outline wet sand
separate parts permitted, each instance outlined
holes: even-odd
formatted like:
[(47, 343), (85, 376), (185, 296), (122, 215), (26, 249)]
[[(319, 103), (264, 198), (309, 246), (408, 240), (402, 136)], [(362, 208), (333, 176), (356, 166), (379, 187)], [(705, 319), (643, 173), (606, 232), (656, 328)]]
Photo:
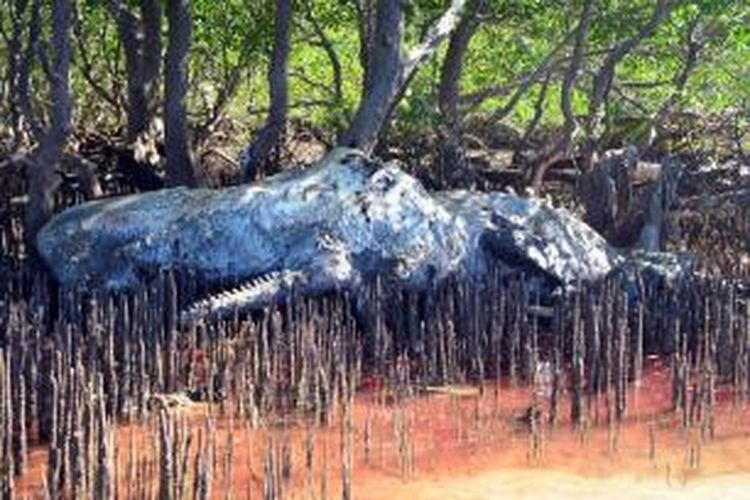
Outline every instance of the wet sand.
[(750, 498), (750, 474), (731, 474), (695, 478), (686, 483), (665, 481), (639, 476), (618, 475), (599, 478), (593, 478), (560, 471), (519, 469), (515, 470), (486, 472), (465, 477), (448, 477), (440, 479), (416, 481), (405, 484), (396, 484), (387, 480), (377, 486), (378, 491), (368, 494), (368, 490), (359, 492), (361, 498), (379, 498), (427, 500), (447, 499), (466, 500), (484, 500), (505, 498), (536, 499), (591, 499), (606, 498), (610, 500), (641, 498), (646, 499), (693, 498), (707, 499)]

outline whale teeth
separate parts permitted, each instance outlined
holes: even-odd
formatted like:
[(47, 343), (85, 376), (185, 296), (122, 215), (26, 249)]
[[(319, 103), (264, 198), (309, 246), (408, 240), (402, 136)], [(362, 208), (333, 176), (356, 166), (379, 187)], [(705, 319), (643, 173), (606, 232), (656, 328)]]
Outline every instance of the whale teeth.
[(285, 289), (289, 287), (300, 278), (301, 273), (275, 270), (264, 274), (256, 276), (244, 282), (235, 283), (229, 288), (217, 292), (188, 306), (181, 314), (185, 321), (190, 322), (207, 318), (217, 318), (229, 313), (235, 313), (253, 305), (257, 301), (262, 300), (273, 294), (278, 290)]

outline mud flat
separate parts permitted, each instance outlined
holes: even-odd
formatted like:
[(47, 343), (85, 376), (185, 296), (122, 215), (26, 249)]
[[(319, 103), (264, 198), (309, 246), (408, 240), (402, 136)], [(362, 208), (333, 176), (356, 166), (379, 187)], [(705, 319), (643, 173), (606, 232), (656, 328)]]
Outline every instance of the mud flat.
[[(606, 498), (708, 498), (745, 497), (750, 489), (750, 439), (748, 411), (718, 387), (713, 430), (700, 426), (684, 427), (679, 413), (672, 410), (668, 367), (662, 361), (648, 360), (640, 387), (630, 387), (628, 415), (619, 422), (608, 418), (605, 397), (594, 399), (587, 411), (587, 425), (582, 429), (571, 425), (569, 406), (560, 406), (558, 422), (549, 424), (549, 404), (540, 404), (536, 431), (527, 418), (534, 396), (527, 387), (497, 386), (428, 388), (400, 396), (397, 400), (371, 384), (355, 397), (350, 412), (351, 429), (347, 432), (345, 411), (334, 415), (324, 427), (293, 419), (254, 429), (231, 416), (231, 402), (224, 406), (203, 404), (170, 407), (165, 414), (174, 432), (171, 444), (177, 481), (186, 495), (197, 490), (193, 464), (208, 460), (211, 498), (262, 498), (272, 486), (278, 498), (341, 498), (347, 476), (351, 498), (377, 499)], [(110, 443), (111, 474), (121, 498), (155, 497), (159, 493), (160, 472), (164, 467), (159, 419), (150, 419), (141, 425), (120, 425)], [(18, 497), (43, 497), (45, 467), (49, 460), (45, 448), (32, 446), (27, 472), (15, 483)], [(180, 464), (188, 464), (186, 475), (180, 475)]]

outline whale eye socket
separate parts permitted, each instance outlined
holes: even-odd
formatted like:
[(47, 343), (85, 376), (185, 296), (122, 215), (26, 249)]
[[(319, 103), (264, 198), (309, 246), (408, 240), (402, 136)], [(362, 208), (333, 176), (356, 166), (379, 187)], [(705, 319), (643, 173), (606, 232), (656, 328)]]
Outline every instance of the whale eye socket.
[(344, 165), (348, 165), (352, 163), (361, 158), (361, 154), (360, 154), (356, 152), (352, 152), (347, 154), (341, 159), (341, 164)]
[(374, 187), (383, 193), (388, 191), (395, 186), (397, 182), (395, 178), (391, 175), (384, 174), (380, 176), (376, 179), (374, 183)]
[(363, 165), (365, 169), (369, 174), (371, 176), (378, 172), (382, 166), (378, 162), (370, 159), (364, 158)]

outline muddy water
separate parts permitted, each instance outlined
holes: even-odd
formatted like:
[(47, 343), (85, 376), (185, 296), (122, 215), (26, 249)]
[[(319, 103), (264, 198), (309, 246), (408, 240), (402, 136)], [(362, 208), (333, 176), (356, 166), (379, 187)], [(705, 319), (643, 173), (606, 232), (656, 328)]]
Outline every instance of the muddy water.
[[(473, 499), (521, 497), (574, 498), (659, 498), (690, 495), (703, 498), (750, 497), (750, 432), (747, 408), (739, 408), (727, 390), (719, 392), (713, 438), (707, 428), (684, 429), (681, 417), (670, 410), (671, 390), (669, 370), (657, 360), (650, 360), (641, 385), (629, 389), (627, 417), (620, 426), (609, 421), (605, 397), (591, 404), (586, 429), (571, 429), (567, 394), (563, 396), (557, 425), (548, 424), (548, 403), (541, 404), (541, 425), (536, 441), (524, 416), (531, 400), (530, 389), (501, 386), (434, 388), (397, 401), (372, 387), (360, 391), (352, 409), (353, 498), (376, 499), (448, 498)], [(247, 423), (229, 417), (229, 403), (223, 417), (220, 408), (201, 405), (170, 410), (178, 427), (190, 429), (193, 438), (187, 456), (190, 471), (185, 479), (185, 496), (192, 496), (196, 455), (206, 456), (210, 449), (212, 471), (211, 491), (214, 498), (225, 498), (228, 490), (234, 498), (261, 498), (271, 449), (277, 473), (287, 463), (289, 471), (279, 473), (276, 489), (285, 498), (340, 498), (342, 489), (342, 451), (347, 433), (338, 414), (327, 428), (313, 428), (301, 422), (276, 422), (271, 429), (250, 429)], [(111, 450), (114, 465), (112, 469), (119, 498), (155, 497), (158, 492), (159, 464), (158, 431), (155, 421), (142, 425), (120, 425)], [(20, 496), (40, 497), (47, 454), (39, 446), (32, 451), (29, 470), (16, 484)]]

